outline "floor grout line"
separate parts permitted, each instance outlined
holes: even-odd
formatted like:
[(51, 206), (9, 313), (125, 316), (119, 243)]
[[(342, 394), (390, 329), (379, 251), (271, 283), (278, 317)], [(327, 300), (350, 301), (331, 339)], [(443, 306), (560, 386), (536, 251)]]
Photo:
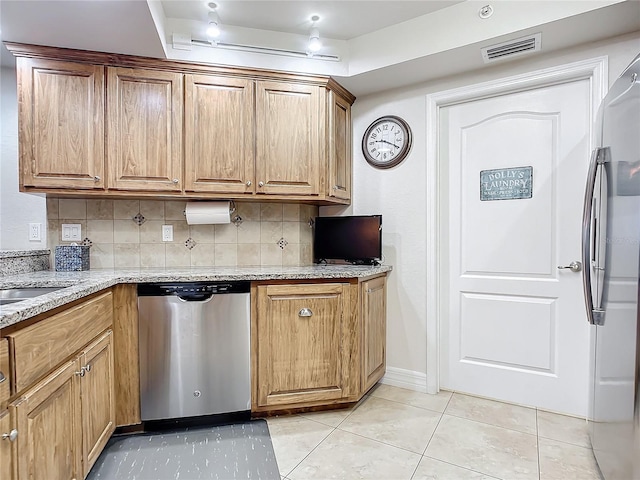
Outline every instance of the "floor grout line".
[(317, 449), (336, 429), (334, 426), (333, 428), (326, 436), (322, 438), (323, 439), (305, 455), (285, 476), (292, 474), (295, 470), (297, 468), (308, 458), (310, 454)]
[(479, 423), (515, 432), (524, 434), (537, 436), (537, 428), (536, 433), (532, 433), (519, 430), (501, 425), (497, 425), (494, 423), (488, 423), (488, 422), (467, 417), (445, 412), (446, 415), (457, 418), (466, 420), (470, 420)]
[(427, 458), (430, 459), (460, 468), (466, 470), (483, 475), (496, 480), (503, 480), (502, 478), (491, 475), (481, 471), (472, 469), (473, 468), (466, 467), (447, 461), (439, 459), (438, 458), (426, 455), (423, 455), (423, 458)]

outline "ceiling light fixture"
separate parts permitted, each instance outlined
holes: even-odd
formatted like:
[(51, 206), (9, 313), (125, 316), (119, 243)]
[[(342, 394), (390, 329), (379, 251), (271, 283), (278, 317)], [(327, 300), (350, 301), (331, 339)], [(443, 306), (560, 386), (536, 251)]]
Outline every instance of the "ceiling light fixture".
[(312, 15), (311, 20), (312, 24), (310, 32), (308, 45), (308, 49), (311, 55), (319, 51), (322, 47), (322, 43), (320, 39), (319, 29), (314, 25), (321, 19), (318, 15)]
[(209, 20), (208, 27), (206, 32), (207, 36), (212, 43), (216, 42), (221, 33), (221, 30), (219, 26), (219, 21), (218, 14), (214, 11), (208, 13)]

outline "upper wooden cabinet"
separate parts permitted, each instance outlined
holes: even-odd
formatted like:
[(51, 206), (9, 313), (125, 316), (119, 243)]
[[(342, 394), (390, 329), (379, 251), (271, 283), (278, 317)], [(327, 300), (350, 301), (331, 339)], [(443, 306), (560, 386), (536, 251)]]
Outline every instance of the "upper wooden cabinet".
[(126, 68), (108, 67), (107, 94), (107, 145), (109, 172), (108, 187), (117, 190), (157, 191), (179, 192), (182, 188), (182, 110), (183, 104), (182, 75), (178, 73)]
[(185, 78), (185, 190), (189, 192), (199, 192), (249, 194), (254, 192), (254, 82), (246, 79), (215, 76), (187, 74)]
[(104, 182), (104, 66), (20, 57), (17, 61), (20, 161), (20, 185), (26, 187), (69, 189), (103, 189)]
[(351, 104), (345, 99), (330, 90), (328, 97), (329, 124), (328, 159), (328, 196), (348, 201), (351, 199), (352, 170), (352, 139), (351, 116)]
[(325, 204), (350, 202), (352, 169), (351, 105), (356, 98), (329, 77), (209, 65), (8, 43), (6, 47), (18, 57), (19, 122), (21, 191), (84, 195), (214, 199), (242, 199), (268, 197), (273, 200), (302, 201)]
[(319, 176), (320, 152), (320, 87), (309, 85), (299, 85), (282, 82), (257, 82), (256, 123), (256, 168), (257, 194), (318, 195), (320, 180)]

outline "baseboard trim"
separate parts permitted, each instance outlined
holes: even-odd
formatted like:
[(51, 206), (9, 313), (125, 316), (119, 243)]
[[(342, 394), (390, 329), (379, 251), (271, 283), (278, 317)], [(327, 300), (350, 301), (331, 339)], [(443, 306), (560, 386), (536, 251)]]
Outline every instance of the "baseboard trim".
[(381, 380), (380, 383), (425, 393), (427, 392), (427, 375), (424, 373), (393, 367), (387, 367), (385, 374)]

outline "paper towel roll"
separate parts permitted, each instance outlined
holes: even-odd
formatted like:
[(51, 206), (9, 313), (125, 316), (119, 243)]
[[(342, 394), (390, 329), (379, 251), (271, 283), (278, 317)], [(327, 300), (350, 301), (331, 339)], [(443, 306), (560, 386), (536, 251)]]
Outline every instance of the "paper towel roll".
[(191, 225), (204, 224), (221, 224), (230, 223), (230, 201), (220, 201), (218, 202), (193, 202), (187, 203), (185, 212), (187, 224)]

